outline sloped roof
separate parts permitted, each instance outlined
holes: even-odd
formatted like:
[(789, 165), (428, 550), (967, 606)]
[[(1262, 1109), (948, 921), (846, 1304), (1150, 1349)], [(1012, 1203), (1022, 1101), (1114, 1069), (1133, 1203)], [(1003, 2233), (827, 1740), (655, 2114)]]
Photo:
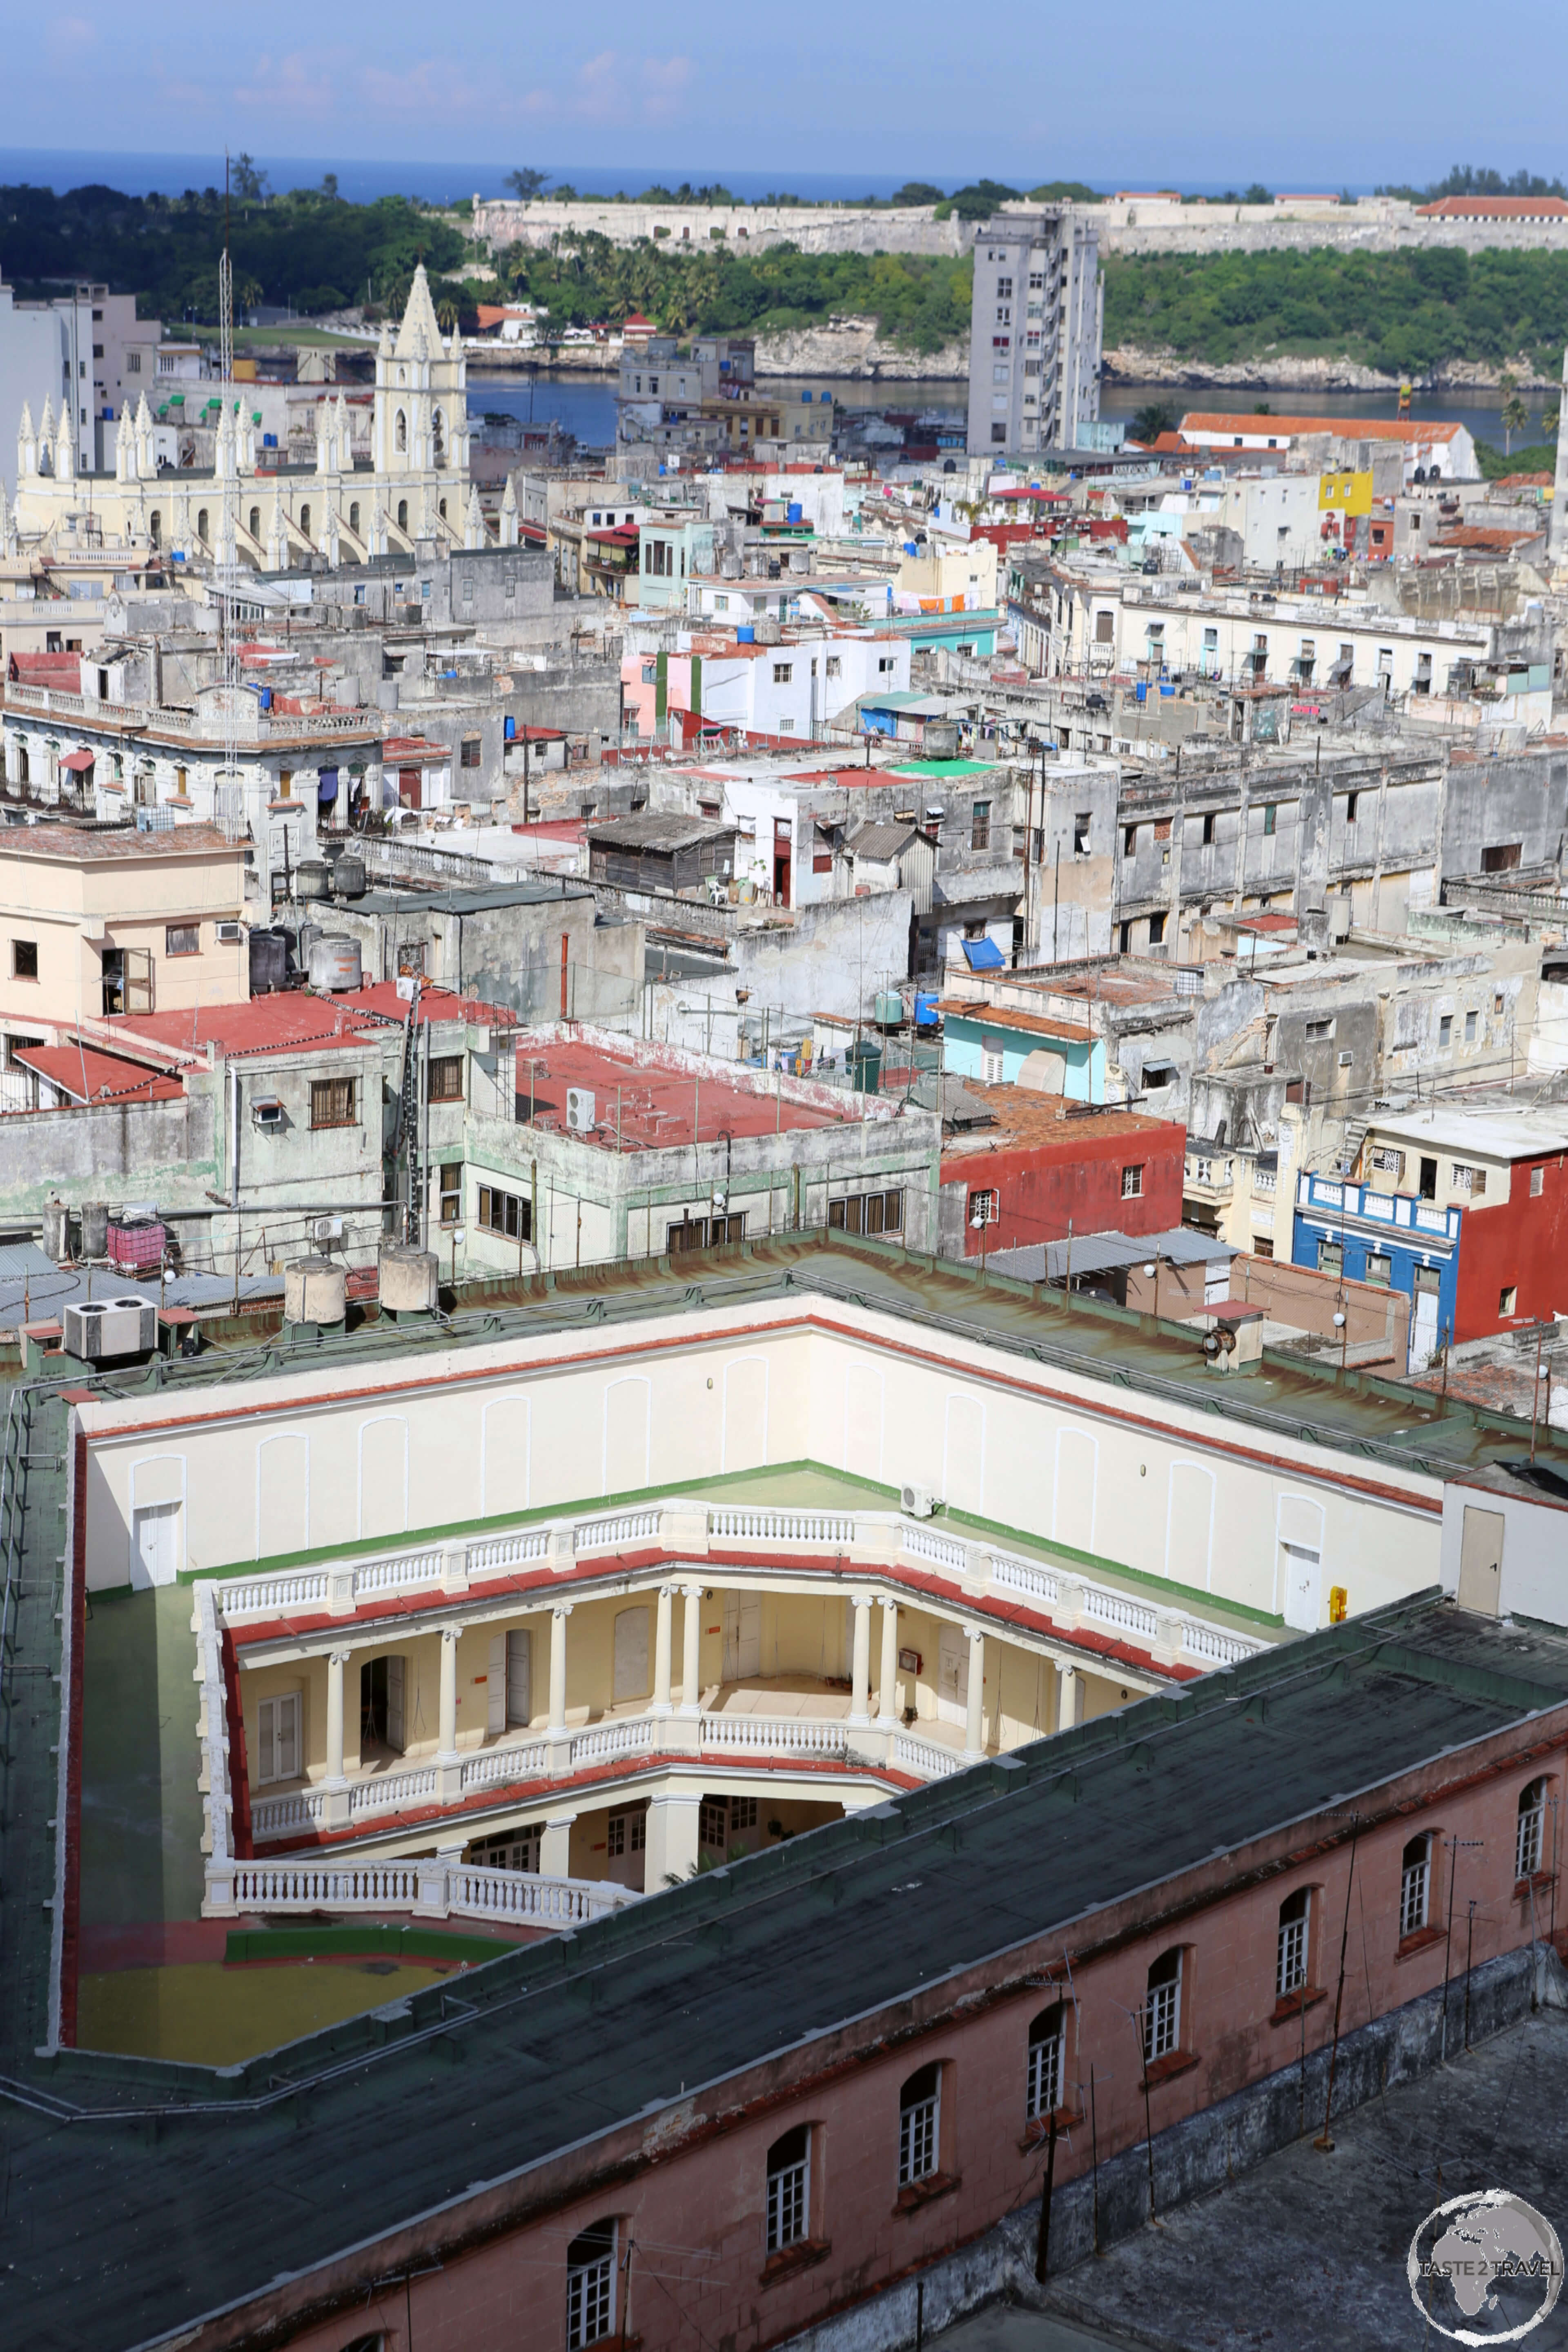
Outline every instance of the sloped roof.
[[(395, 348), (396, 356), (401, 359), (433, 358), (438, 356), (443, 347), (443, 339), (436, 313), (426, 270), (422, 262), (416, 266)], [(423, 350), (419, 345), (423, 335)]]

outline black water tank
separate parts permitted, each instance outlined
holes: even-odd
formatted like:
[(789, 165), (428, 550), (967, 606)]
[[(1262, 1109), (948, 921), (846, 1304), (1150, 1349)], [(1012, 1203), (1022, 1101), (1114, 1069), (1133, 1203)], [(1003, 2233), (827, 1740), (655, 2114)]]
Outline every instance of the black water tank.
[(289, 957), (289, 943), (287, 934), (277, 929), (253, 928), (249, 933), (249, 990), (252, 996), (276, 991), (282, 987), (288, 974)]

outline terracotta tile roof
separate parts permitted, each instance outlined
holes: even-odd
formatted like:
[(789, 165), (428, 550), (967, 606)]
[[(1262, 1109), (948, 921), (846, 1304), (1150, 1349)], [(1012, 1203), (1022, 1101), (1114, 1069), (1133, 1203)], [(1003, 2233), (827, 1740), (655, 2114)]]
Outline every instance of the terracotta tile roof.
[(1449, 195), (1416, 209), (1417, 217), (1476, 218), (1480, 219), (1568, 219), (1568, 203), (1557, 196), (1512, 197)]
[(1381, 419), (1199, 412), (1188, 412), (1181, 420), (1181, 431), (1186, 435), (1201, 432), (1286, 438), (1323, 433), (1342, 438), (1384, 439), (1411, 444), (1450, 441), (1465, 428), (1460, 425)]
[(1094, 1034), (1091, 1028), (1026, 1012), (995, 1006), (986, 1001), (943, 997), (936, 1008), (945, 1017), (961, 1017), (989, 1026), (1052, 1037), (1065, 1042), (1090, 1043)]

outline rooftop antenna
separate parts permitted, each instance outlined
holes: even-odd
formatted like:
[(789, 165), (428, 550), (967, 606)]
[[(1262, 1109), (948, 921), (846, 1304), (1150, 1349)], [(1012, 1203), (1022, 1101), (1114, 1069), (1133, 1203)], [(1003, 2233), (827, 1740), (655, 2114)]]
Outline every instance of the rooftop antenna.
[[(233, 282), (230, 247), (230, 161), (226, 148), (225, 229), (219, 272), (220, 409), (216, 457), (220, 472), (218, 561), (223, 661), (225, 813), (234, 812), (237, 787), (237, 698), (239, 688), (236, 593), (238, 422), (233, 412)], [(226, 425), (229, 431), (228, 459), (225, 466), (224, 446)]]

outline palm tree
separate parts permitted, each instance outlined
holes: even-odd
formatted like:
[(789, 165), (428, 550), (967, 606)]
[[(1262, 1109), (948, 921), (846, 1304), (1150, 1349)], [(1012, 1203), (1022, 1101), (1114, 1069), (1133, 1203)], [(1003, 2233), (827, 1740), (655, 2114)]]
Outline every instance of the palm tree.
[(1560, 404), (1544, 409), (1542, 421), (1543, 434), (1548, 440), (1556, 440), (1560, 429), (1561, 411)]
[(458, 327), (459, 316), (458, 306), (450, 296), (445, 296), (437, 307), (437, 322), (445, 333), (451, 334)]
[(1528, 412), (1517, 391), (1511, 391), (1500, 410), (1500, 419), (1505, 433), (1505, 456), (1510, 454), (1512, 431), (1522, 429), (1528, 424)]
[(1151, 446), (1160, 436), (1175, 428), (1177, 419), (1171, 404), (1161, 402), (1145, 404), (1135, 413), (1131, 422), (1130, 431), (1131, 438), (1145, 446)]

